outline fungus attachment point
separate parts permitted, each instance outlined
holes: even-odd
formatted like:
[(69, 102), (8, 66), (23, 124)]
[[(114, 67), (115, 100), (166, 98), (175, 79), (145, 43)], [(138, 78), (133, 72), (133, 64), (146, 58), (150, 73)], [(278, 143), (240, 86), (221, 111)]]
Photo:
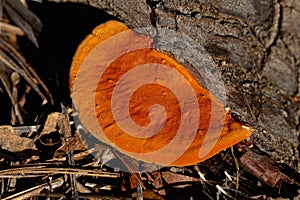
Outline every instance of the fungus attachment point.
[(136, 33), (120, 22), (114, 21), (109, 21), (98, 26), (79, 46), (74, 56), (70, 72), (70, 89), (73, 102), (79, 113), (80, 121), (96, 138), (116, 148), (122, 152), (137, 159), (162, 165), (168, 165), (183, 166), (198, 163), (208, 158), (250, 136), (253, 128), (234, 121), (230, 114), (224, 110), (224, 105), (199, 83), (195, 70), (189, 70), (169, 56), (155, 49), (155, 42), (151, 37)]

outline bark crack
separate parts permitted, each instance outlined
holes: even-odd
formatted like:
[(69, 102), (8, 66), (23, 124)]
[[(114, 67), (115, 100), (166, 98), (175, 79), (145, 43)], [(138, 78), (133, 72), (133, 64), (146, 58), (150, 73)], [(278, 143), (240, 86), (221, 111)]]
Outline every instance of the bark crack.
[(149, 6), (151, 10), (150, 15), (150, 21), (153, 27), (157, 27), (156, 18), (156, 14), (155, 9), (157, 5), (159, 2), (160, 1), (150, 0), (146, 0), (147, 5)]

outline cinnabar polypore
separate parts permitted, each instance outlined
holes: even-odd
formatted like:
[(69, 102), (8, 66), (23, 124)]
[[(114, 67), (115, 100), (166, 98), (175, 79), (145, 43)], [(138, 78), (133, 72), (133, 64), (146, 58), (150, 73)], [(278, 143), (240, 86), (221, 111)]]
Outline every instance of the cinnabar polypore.
[[(148, 162), (152, 162), (163, 165), (185, 166), (197, 163), (209, 158), (223, 150), (249, 137), (253, 130), (250, 126), (235, 121), (224, 109), (224, 105), (217, 100), (209, 91), (202, 87), (188, 70), (171, 57), (153, 48), (153, 39), (129, 30), (127, 26), (120, 22), (114, 21), (109, 21), (96, 27), (91, 34), (87, 36), (79, 46), (74, 56), (70, 72), (70, 89), (73, 102), (79, 113), (79, 117), (84, 126), (98, 139), (135, 158)], [(152, 63), (169, 67), (181, 75), (192, 87), (196, 97), (200, 112), (197, 129), (195, 134), (187, 130), (177, 143), (166, 151), (162, 151), (158, 154), (146, 155), (152, 152), (158, 151), (170, 143), (176, 135), (181, 122), (183, 113), (180, 102), (172, 90), (159, 82), (146, 84), (136, 89), (129, 98), (127, 107), (132, 121), (138, 126), (144, 127), (151, 123), (150, 110), (152, 106), (158, 104), (164, 107), (167, 119), (157, 134), (147, 137), (147, 133), (127, 133), (119, 127), (112, 110), (112, 98), (115, 88), (120, 80), (127, 72), (147, 63)], [(183, 152), (170, 163), (167, 158), (180, 149), (185, 140), (191, 140), (189, 146), (185, 147)], [(133, 87), (134, 83), (122, 86), (124, 90)], [(214, 121), (211, 121), (211, 109), (214, 105)], [(178, 91), (184, 96), (187, 91), (184, 87)], [(136, 81), (142, 81), (144, 77), (140, 72), (141, 76), (136, 76)], [(204, 156), (199, 157), (200, 147), (202, 152), (209, 151)], [(123, 32), (127, 32), (126, 37), (115, 37)], [(207, 129), (213, 130), (207, 136)]]

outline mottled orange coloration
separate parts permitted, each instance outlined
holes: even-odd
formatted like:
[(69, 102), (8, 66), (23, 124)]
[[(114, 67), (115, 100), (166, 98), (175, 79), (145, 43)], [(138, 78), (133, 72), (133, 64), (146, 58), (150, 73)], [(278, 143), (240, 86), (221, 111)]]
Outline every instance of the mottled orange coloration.
[[(151, 38), (131, 32), (131, 37), (125, 40), (121, 39), (113, 42), (118, 43), (121, 48), (126, 48), (126, 45), (135, 45), (139, 43), (149, 44), (149, 48), (138, 49), (133, 51), (130, 51), (118, 57), (111, 63), (106, 68), (99, 80), (96, 89), (89, 92), (95, 92), (95, 98), (94, 105), (86, 105), (84, 102), (86, 95), (81, 92), (73, 91), (73, 86), (79, 70), (84, 61), (89, 53), (98, 45), (105, 42), (105, 40), (128, 29), (124, 24), (114, 21), (110, 21), (100, 25), (80, 44), (74, 57), (70, 72), (70, 87), (74, 104), (78, 108), (80, 118), (86, 128), (98, 139), (111, 145), (131, 156), (136, 157), (137, 152), (141, 154), (155, 151), (160, 149), (172, 141), (177, 133), (181, 118), (182, 113), (179, 101), (173, 91), (158, 82), (146, 84), (136, 89), (132, 94), (129, 101), (129, 115), (136, 125), (144, 127), (150, 124), (149, 110), (153, 105), (158, 104), (165, 108), (166, 116), (166, 121), (160, 129), (158, 133), (149, 137), (142, 135), (134, 137), (140, 133), (127, 134), (120, 128), (115, 121), (111, 106), (112, 96), (115, 88), (119, 80), (129, 71), (138, 66), (149, 63), (167, 66), (174, 69), (184, 77), (192, 87), (197, 99), (200, 111), (199, 122), (197, 132), (190, 145), (173, 163), (164, 163), (160, 161), (156, 164), (182, 166), (194, 164), (202, 161), (233, 145), (250, 136), (252, 132), (251, 128), (233, 120), (230, 114), (224, 110), (224, 106), (207, 90), (201, 86), (189, 71), (175, 60), (151, 47), (152, 39)], [(91, 123), (92, 119), (90, 113), (96, 111), (97, 120), (105, 135), (100, 134), (96, 125)], [(157, 158), (140, 156), (137, 158), (149, 162), (156, 162)], [(209, 153), (203, 157), (199, 158), (199, 150), (200, 146), (204, 151), (209, 148)], [(172, 150), (160, 153), (161, 158), (166, 157), (172, 154)], [(85, 72), (91, 75), (91, 79), (96, 78), (93, 74), (97, 73), (97, 66), (94, 71)], [(190, 133), (187, 131), (181, 141), (190, 139)], [(188, 92), (185, 88), (181, 88), (180, 92), (183, 97)], [(209, 127), (220, 131), (213, 131), (206, 135), (207, 131)], [(102, 46), (103, 49), (98, 51), (104, 53), (110, 50)], [(135, 81), (142, 81), (143, 76), (137, 76)], [(181, 143), (174, 147), (174, 153), (180, 147)], [(131, 88), (130, 82), (128, 85), (122, 86), (126, 91), (126, 88)], [(214, 115), (214, 121), (210, 120), (212, 115)], [(154, 64), (153, 71), (153, 74), (156, 70)], [(176, 84), (180, 84), (180, 80), (177, 80)], [(212, 113), (212, 106), (214, 106), (214, 113)], [(203, 142), (206, 136), (205, 144)]]
[(73, 59), (70, 71), (70, 88), (72, 93), (73, 82), (74, 83), (77, 73), (82, 63), (88, 54), (100, 43), (104, 41), (108, 38), (120, 32), (128, 30), (127, 26), (121, 23), (118, 23), (117, 27), (113, 20), (103, 24), (101, 24), (95, 28), (92, 32), (92, 34), (89, 34), (79, 46), (73, 58)]

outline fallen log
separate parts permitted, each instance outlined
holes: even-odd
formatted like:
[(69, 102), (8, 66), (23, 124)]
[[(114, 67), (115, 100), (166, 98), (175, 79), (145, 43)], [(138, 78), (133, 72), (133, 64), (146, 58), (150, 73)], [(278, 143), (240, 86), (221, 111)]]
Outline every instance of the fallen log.
[(297, 100), (299, 96), (298, 85), (299, 57), (299, 36), (298, 32), (299, 22), (299, 1), (277, 1), (269, 0), (262, 2), (257, 0), (253, 1), (186, 1), (173, 0), (169, 1), (161, 0), (157, 1), (121, 0), (115, 3), (108, 0), (101, 1), (93, 0), (89, 1), (79, 0), (51, 0), (57, 2), (78, 2), (98, 8), (116, 17), (127, 24), (131, 28), (155, 26), (168, 28), (185, 34), (202, 44), (222, 69), (222, 77), (228, 91), (226, 105), (238, 116), (254, 125), (259, 130), (252, 135), (256, 146), (271, 157), (279, 162), (284, 162), (293, 168), (299, 170), (299, 156), (298, 147), (299, 105)]

